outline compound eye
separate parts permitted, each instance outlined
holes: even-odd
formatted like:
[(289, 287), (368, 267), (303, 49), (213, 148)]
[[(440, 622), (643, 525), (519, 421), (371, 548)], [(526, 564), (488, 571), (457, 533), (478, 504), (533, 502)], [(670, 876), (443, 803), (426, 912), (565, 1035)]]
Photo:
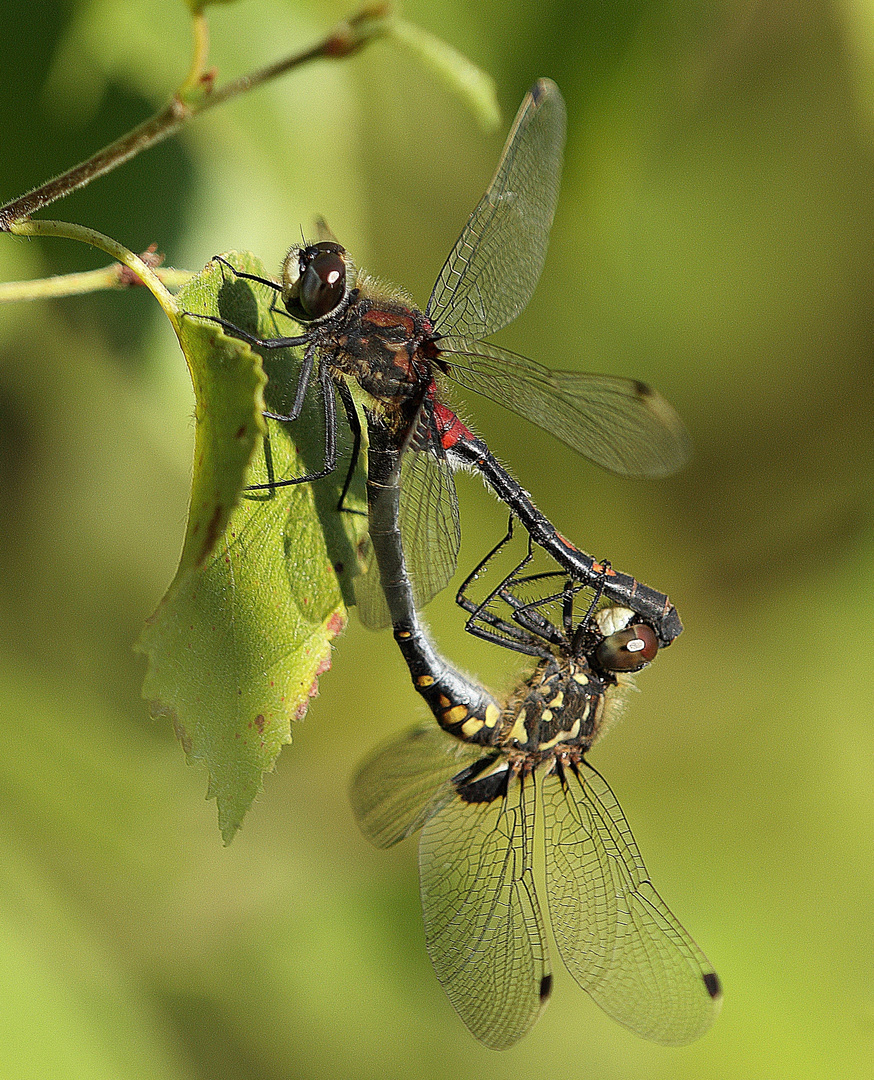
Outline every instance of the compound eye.
[(605, 638), (598, 646), (594, 654), (595, 661), (603, 669), (608, 671), (633, 673), (640, 670), (654, 659), (659, 649), (658, 640), (653, 630), (645, 624), (634, 624)]
[(303, 322), (316, 321), (332, 313), (346, 296), (347, 265), (343, 250), (338, 244), (324, 242), (304, 248), (293, 248), (289, 253), (283, 267), (283, 301), (290, 314), (296, 319)]
[(321, 318), (334, 310), (346, 295), (346, 266), (342, 257), (336, 252), (322, 252), (314, 257), (304, 271), (299, 284), (299, 302), (304, 311), (313, 319)]

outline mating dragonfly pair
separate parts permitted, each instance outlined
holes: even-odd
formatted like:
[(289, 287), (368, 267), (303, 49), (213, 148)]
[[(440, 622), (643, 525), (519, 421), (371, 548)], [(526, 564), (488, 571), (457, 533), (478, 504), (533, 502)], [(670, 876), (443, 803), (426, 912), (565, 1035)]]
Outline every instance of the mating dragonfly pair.
[[(369, 567), (355, 585), (361, 618), (371, 626), (391, 624), (417, 689), (427, 701), (439, 725), (406, 733), (368, 758), (353, 780), (352, 799), (361, 828), (376, 844), (387, 847), (421, 828), (420, 871), (428, 950), (448, 996), (473, 1034), (492, 1048), (508, 1048), (530, 1028), (550, 994), (551, 978), (532, 861), (536, 801), (542, 802), (547, 846), (547, 891), (553, 928), (562, 958), (575, 978), (610, 1015), (645, 1037), (673, 1045), (692, 1041), (707, 1029), (718, 1011), (721, 990), (710, 964), (653, 890), (624, 816), (607, 784), (584, 756), (619, 711), (630, 673), (645, 665), (683, 629), (669, 598), (583, 553), (563, 538), (521, 487), (442, 399), (444, 378), (497, 400), (608, 469), (628, 475), (658, 476), (678, 469), (687, 455), (684, 430), (669, 404), (642, 383), (608, 376), (552, 371), (483, 341), (523, 311), (539, 279), (558, 193), (565, 127), (564, 103), (555, 84), (541, 79), (524, 99), (492, 182), (448, 257), (424, 311), (373, 286), (333, 238), (291, 249), (279, 283), (239, 273), (274, 290), (289, 316), (304, 328), (300, 335), (262, 339), (219, 318), (211, 320), (259, 349), (303, 349), (297, 388), (285, 422), (299, 417), (313, 375), (319, 385), (326, 433), (324, 468), (307, 476), (274, 480), (263, 488), (315, 481), (334, 471), (337, 458), (337, 393), (353, 434), (353, 462), (340, 499), (341, 508), (361, 444), (361, 422), (346, 380), (355, 380), (367, 396)], [(460, 536), (452, 469), (475, 468), (528, 532), (530, 554), (479, 604), (469, 597), (470, 577), (458, 595), (470, 632), (539, 659), (534, 672), (501, 701), (438, 656), (416, 614), (449, 580), (455, 569)], [(534, 544), (560, 567), (544, 574), (525, 573)]]

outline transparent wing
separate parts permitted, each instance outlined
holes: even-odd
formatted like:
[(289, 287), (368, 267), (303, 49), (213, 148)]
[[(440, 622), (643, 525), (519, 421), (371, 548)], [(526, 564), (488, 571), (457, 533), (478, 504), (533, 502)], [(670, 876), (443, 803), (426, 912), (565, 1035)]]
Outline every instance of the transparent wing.
[(565, 105), (556, 84), (541, 78), (523, 100), (493, 180), (463, 230), (439, 274), (426, 309), (439, 334), (457, 330), (476, 338), (486, 336), (508, 324), (525, 308), (540, 278), (558, 196), (566, 123)]
[(459, 795), (447, 803), (426, 824), (420, 840), (420, 874), (427, 947), (437, 975), (455, 1009), (474, 1036), (493, 1049), (505, 1049), (522, 1037), (536, 1020), (549, 994), (550, 980), (543, 922), (534, 887), (531, 851), (534, 827), (534, 785), (512, 778), (506, 798), (500, 796), (489, 802), (465, 802)]
[(401, 468), (400, 523), (403, 548), (409, 573), (413, 582), (416, 609), (423, 607), (448, 584), (456, 568), (461, 536), (457, 497), (452, 471), (445, 457), (429, 452), (410, 450), (403, 455)]
[(378, 747), (361, 762), (350, 784), (350, 801), (358, 824), (367, 837), (378, 847), (389, 847), (416, 832), (444, 801), (457, 796), (447, 781), (482, 755), (482, 749), (456, 740), (432, 723), (413, 728)]
[(713, 967), (654, 890), (623, 812), (605, 780), (584, 761), (578, 774), (569, 767), (565, 770), (566, 787), (554, 773), (546, 777), (542, 783), (547, 845), (547, 886), (551, 920), (560, 954), (574, 978), (610, 1016), (643, 1037), (668, 1045), (682, 1045), (697, 1039), (710, 1027), (720, 1008), (721, 992)]
[[(415, 608), (419, 610), (447, 585), (455, 571), (460, 543), (460, 526), (456, 491), (451, 470), (446, 460), (428, 451), (406, 450), (401, 459), (400, 506), (399, 512), (401, 536), (407, 571), (412, 583)], [(362, 623), (374, 629), (380, 629), (390, 624), (390, 615), (381, 586), (379, 570), (369, 542), (365, 552), (365, 572), (355, 580), (356, 603)]]
[(689, 441), (685, 428), (671, 405), (657, 392), (639, 381), (619, 377), (548, 369), (531, 360), (493, 345), (459, 337), (450, 337), (440, 341), (441, 357), (450, 364), (450, 377), (463, 386), (496, 401), (553, 434), (573, 449), (606, 469), (623, 475), (655, 477), (674, 473), (689, 459)]

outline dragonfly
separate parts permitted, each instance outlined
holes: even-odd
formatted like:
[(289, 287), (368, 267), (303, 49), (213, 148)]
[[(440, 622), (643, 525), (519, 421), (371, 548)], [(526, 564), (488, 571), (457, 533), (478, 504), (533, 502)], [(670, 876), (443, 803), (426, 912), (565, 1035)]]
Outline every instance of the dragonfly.
[[(714, 968), (653, 887), (627, 821), (607, 781), (586, 756), (622, 710), (634, 673), (658, 655), (656, 634), (629, 609), (592, 599), (576, 617), (573, 604), (582, 586), (571, 577), (562, 589), (533, 601), (520, 599), (518, 589), (539, 586), (551, 574), (507, 578), (493, 595), (510, 606), (508, 620), (469, 602), (485, 636), (501, 634), (539, 659), (534, 671), (501, 700), (471, 682), (438, 657), (419, 624), (407, 639), (405, 657), (440, 726), (420, 724), (374, 751), (358, 768), (350, 788), (353, 811), (365, 835), (379, 847), (389, 847), (421, 830), (419, 864), (426, 944), (435, 972), (456, 1011), (474, 1036), (492, 1049), (507, 1049), (528, 1033), (550, 998), (552, 982), (544, 915), (533, 868), (535, 835), (544, 837), (548, 912), (559, 953), (572, 977), (609, 1016), (646, 1039), (679, 1046), (703, 1036), (720, 1011), (722, 990)], [(545, 604), (560, 600), (563, 613), (559, 624), (547, 617)], [(429, 676), (441, 690), (433, 697), (422, 686)]]
[[(681, 422), (667, 401), (642, 382), (608, 375), (552, 370), (483, 340), (507, 325), (526, 307), (540, 278), (557, 201), (567, 115), (561, 93), (551, 80), (540, 79), (523, 100), (493, 178), (442, 267), (424, 312), (401, 293), (381, 288), (354, 265), (347, 251), (323, 228), (322, 239), (290, 248), (278, 282), (234, 270), (234, 274), (273, 289), (275, 309), (301, 325), (300, 335), (262, 339), (218, 316), (203, 316), (258, 349), (302, 349), (300, 371), (288, 414), (266, 414), (276, 420), (292, 421), (299, 416), (311, 382), (317, 382), (324, 414), (325, 452), (323, 468), (300, 477), (277, 479), (256, 487), (269, 488), (318, 480), (335, 470), (337, 458), (336, 390), (354, 437), (353, 458), (361, 440), (361, 424), (348, 383), (354, 380), (366, 396), (369, 442), (377, 423), (404, 454), (400, 520), (417, 609), (447, 585), (456, 567), (461, 533), (452, 468), (474, 468), (568, 573), (593, 582), (603, 568), (562, 537), (512, 477), (446, 403), (447, 381), (490, 398), (546, 430), (592, 461), (615, 472), (633, 476), (663, 476), (677, 470), (688, 457), (688, 440)], [(373, 559), (355, 588), (364, 623), (378, 628), (391, 621)], [(660, 639), (666, 644), (681, 628), (666, 597), (639, 591), (633, 603), (642, 603), (659, 626)], [(613, 583), (620, 601), (636, 583), (621, 575)]]

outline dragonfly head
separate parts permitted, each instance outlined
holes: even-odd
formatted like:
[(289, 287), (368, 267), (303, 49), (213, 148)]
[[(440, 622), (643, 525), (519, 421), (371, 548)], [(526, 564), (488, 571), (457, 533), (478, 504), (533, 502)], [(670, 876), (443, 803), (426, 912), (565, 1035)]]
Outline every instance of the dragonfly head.
[(594, 651), (593, 660), (603, 671), (629, 673), (637, 672), (649, 664), (655, 657), (659, 648), (658, 638), (651, 627), (643, 623), (633, 623), (634, 612), (624, 607), (616, 606), (601, 609), (595, 617), (601, 631), (605, 636)]
[(336, 242), (322, 241), (311, 245), (291, 247), (282, 266), (282, 300), (287, 311), (297, 321), (304, 324), (320, 322), (334, 314), (345, 304), (350, 292), (349, 282), (355, 279), (354, 268), (346, 251)]

